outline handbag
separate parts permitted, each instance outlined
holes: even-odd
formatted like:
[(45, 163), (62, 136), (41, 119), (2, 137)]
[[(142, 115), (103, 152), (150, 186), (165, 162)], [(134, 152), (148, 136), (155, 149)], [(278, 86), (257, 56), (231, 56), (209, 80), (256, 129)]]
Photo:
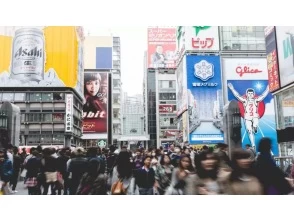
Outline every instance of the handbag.
[(27, 169), (23, 169), (23, 171), (22, 171), (20, 176), (23, 178), (25, 178), (27, 174)]

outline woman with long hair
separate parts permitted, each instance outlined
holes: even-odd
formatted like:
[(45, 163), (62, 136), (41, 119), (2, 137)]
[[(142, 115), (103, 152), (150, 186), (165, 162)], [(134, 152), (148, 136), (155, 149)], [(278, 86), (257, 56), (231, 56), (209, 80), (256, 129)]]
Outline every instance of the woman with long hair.
[(240, 148), (240, 149), (235, 150), (232, 155), (232, 169), (233, 169), (225, 185), (225, 194), (234, 195), (262, 195), (263, 193), (263, 189), (261, 184), (257, 178), (256, 175), (255, 168), (252, 161), (250, 152), (244, 150)]
[(101, 161), (94, 158), (89, 160), (86, 173), (83, 175), (81, 180), (77, 191), (77, 195), (106, 195), (107, 193), (107, 176), (103, 173), (101, 171)]
[(155, 172), (155, 176), (157, 187), (157, 189), (160, 195), (164, 195), (165, 192), (168, 187), (170, 186), (171, 182), (171, 178), (174, 167), (171, 164), (171, 160), (169, 156), (170, 155), (164, 155), (161, 157), (160, 164)]
[[(138, 194), (138, 190), (135, 185), (135, 181), (133, 177), (133, 165), (131, 162), (131, 158), (129, 152), (125, 151), (121, 151), (118, 155), (116, 161), (115, 166), (113, 169), (111, 184), (112, 188), (115, 188), (114, 184), (115, 185), (120, 182), (122, 183), (123, 190), (122, 190), (121, 194), (131, 195)], [(116, 194), (113, 192), (111, 192), (111, 194)]]
[(204, 151), (199, 154), (198, 159), (195, 164), (197, 168), (197, 175), (195, 183), (196, 185), (196, 194), (201, 195), (212, 195), (223, 194), (223, 180), (221, 180), (220, 175), (219, 163), (219, 159), (217, 155), (211, 151)]

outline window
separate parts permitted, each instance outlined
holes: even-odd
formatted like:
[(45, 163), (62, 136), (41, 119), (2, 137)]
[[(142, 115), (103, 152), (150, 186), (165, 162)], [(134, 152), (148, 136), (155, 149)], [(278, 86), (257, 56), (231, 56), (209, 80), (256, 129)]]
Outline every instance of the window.
[(56, 113), (52, 114), (52, 115), (54, 123), (55, 122), (63, 122), (64, 120), (64, 114), (60, 113)]
[(40, 135), (28, 135), (28, 143), (40, 143)]
[(119, 104), (119, 100), (120, 94), (113, 94), (113, 103), (115, 104)]
[(42, 98), (41, 99), (41, 94), (39, 93), (30, 93), (29, 98), (30, 101), (33, 102), (40, 102)]
[(47, 132), (43, 131), (41, 135), (41, 143), (52, 143), (53, 141), (52, 132), (48, 131), (50, 132), (45, 131)]
[(12, 93), (3, 93), (3, 96), (2, 101), (13, 101), (13, 97), (15, 95)]
[(64, 93), (53, 93), (53, 100), (55, 101), (59, 101), (64, 100)]
[(52, 93), (42, 93), (42, 101), (45, 102), (51, 102), (53, 99), (53, 97)]
[(25, 96), (26, 98), (25, 93), (15, 93), (14, 101), (25, 101), (25, 99), (26, 101)]
[(113, 82), (113, 87), (115, 88), (119, 88), (120, 86), (120, 80), (118, 79), (114, 79)]
[(64, 135), (62, 134), (60, 134), (56, 133), (58, 134), (53, 134), (53, 143), (63, 143), (64, 141)]
[(28, 121), (31, 122), (41, 122), (41, 114), (35, 113), (31, 113), (29, 114), (28, 115)]
[(43, 120), (41, 121), (46, 122), (52, 122), (52, 114), (43, 114)]

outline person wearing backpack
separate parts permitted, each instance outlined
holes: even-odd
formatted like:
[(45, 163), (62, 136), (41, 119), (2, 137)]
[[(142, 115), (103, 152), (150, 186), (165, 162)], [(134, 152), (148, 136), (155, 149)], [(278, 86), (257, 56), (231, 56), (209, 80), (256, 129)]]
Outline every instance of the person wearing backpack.
[(133, 169), (132, 171), (133, 166), (131, 162), (130, 154), (126, 151), (121, 151), (117, 157), (116, 164), (116, 165), (113, 169), (113, 171), (111, 181), (111, 195), (138, 195), (139, 193), (138, 187), (135, 184), (135, 180), (133, 176)]

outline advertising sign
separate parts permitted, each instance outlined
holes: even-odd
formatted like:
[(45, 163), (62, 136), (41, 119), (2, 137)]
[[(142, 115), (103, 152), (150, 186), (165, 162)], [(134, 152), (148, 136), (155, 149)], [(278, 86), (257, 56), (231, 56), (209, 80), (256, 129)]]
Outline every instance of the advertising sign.
[(201, 144), (218, 143), (224, 141), (224, 136), (221, 130), (221, 122), (223, 115), (222, 81), (221, 77), (220, 60), (220, 56), (205, 56), (187, 55), (186, 59), (187, 65), (187, 85), (189, 97), (189, 107), (188, 111), (189, 115), (189, 144)]
[(73, 124), (73, 95), (71, 94), (66, 94), (66, 117), (65, 124), (66, 122), (65, 127), (65, 132), (72, 132)]
[(181, 115), (181, 114), (187, 110), (187, 83), (186, 85), (187, 79), (186, 68), (184, 68), (186, 65), (186, 59), (184, 58), (176, 70), (177, 82), (177, 116)]
[(173, 113), (175, 110), (175, 105), (159, 105), (159, 113)]
[(30, 28), (16, 27), (6, 27), (6, 31), (0, 31), (0, 87), (69, 87), (73, 88), (83, 97), (83, 55), (83, 30), (81, 27), (67, 26), (47, 26), (45, 27), (34, 27)]
[(273, 92), (280, 88), (279, 70), (278, 66), (277, 47), (276, 36), (275, 27), (273, 26), (269, 26), (265, 28), (265, 37), (266, 45), (267, 65), (268, 72), (269, 88), (269, 92)]
[[(242, 127), (241, 131), (242, 139), (242, 146), (249, 144), (256, 149), (261, 138), (268, 137), (272, 139), (273, 143), (273, 150), (274, 155), (278, 155), (278, 150), (275, 119), (274, 102), (273, 98), (269, 91), (267, 68), (267, 63), (266, 59), (259, 58), (253, 59), (228, 59), (223, 59), (223, 73), (226, 75), (228, 91), (228, 101), (237, 100), (240, 110), (242, 119)], [(240, 69), (243, 69), (244, 74), (240, 74)], [(244, 70), (246, 66), (247, 71)]]
[(108, 115), (107, 116), (108, 110), (108, 72), (85, 72), (84, 76), (84, 80), (85, 84), (84, 85), (85, 103), (83, 107), (83, 133), (107, 133), (108, 125), (107, 121)]
[(277, 26), (276, 29), (277, 46), (278, 50), (278, 54), (280, 79), (281, 87), (283, 87), (293, 82), (294, 82), (294, 53), (294, 26)]
[(181, 52), (183, 47), (185, 49), (183, 50), (192, 51), (219, 51), (219, 37), (218, 26), (186, 26), (179, 28), (177, 30), (177, 34), (178, 50), (180, 54)]
[(174, 28), (148, 28), (148, 53), (147, 57), (148, 63), (148, 68), (175, 68), (176, 48), (176, 29)]

